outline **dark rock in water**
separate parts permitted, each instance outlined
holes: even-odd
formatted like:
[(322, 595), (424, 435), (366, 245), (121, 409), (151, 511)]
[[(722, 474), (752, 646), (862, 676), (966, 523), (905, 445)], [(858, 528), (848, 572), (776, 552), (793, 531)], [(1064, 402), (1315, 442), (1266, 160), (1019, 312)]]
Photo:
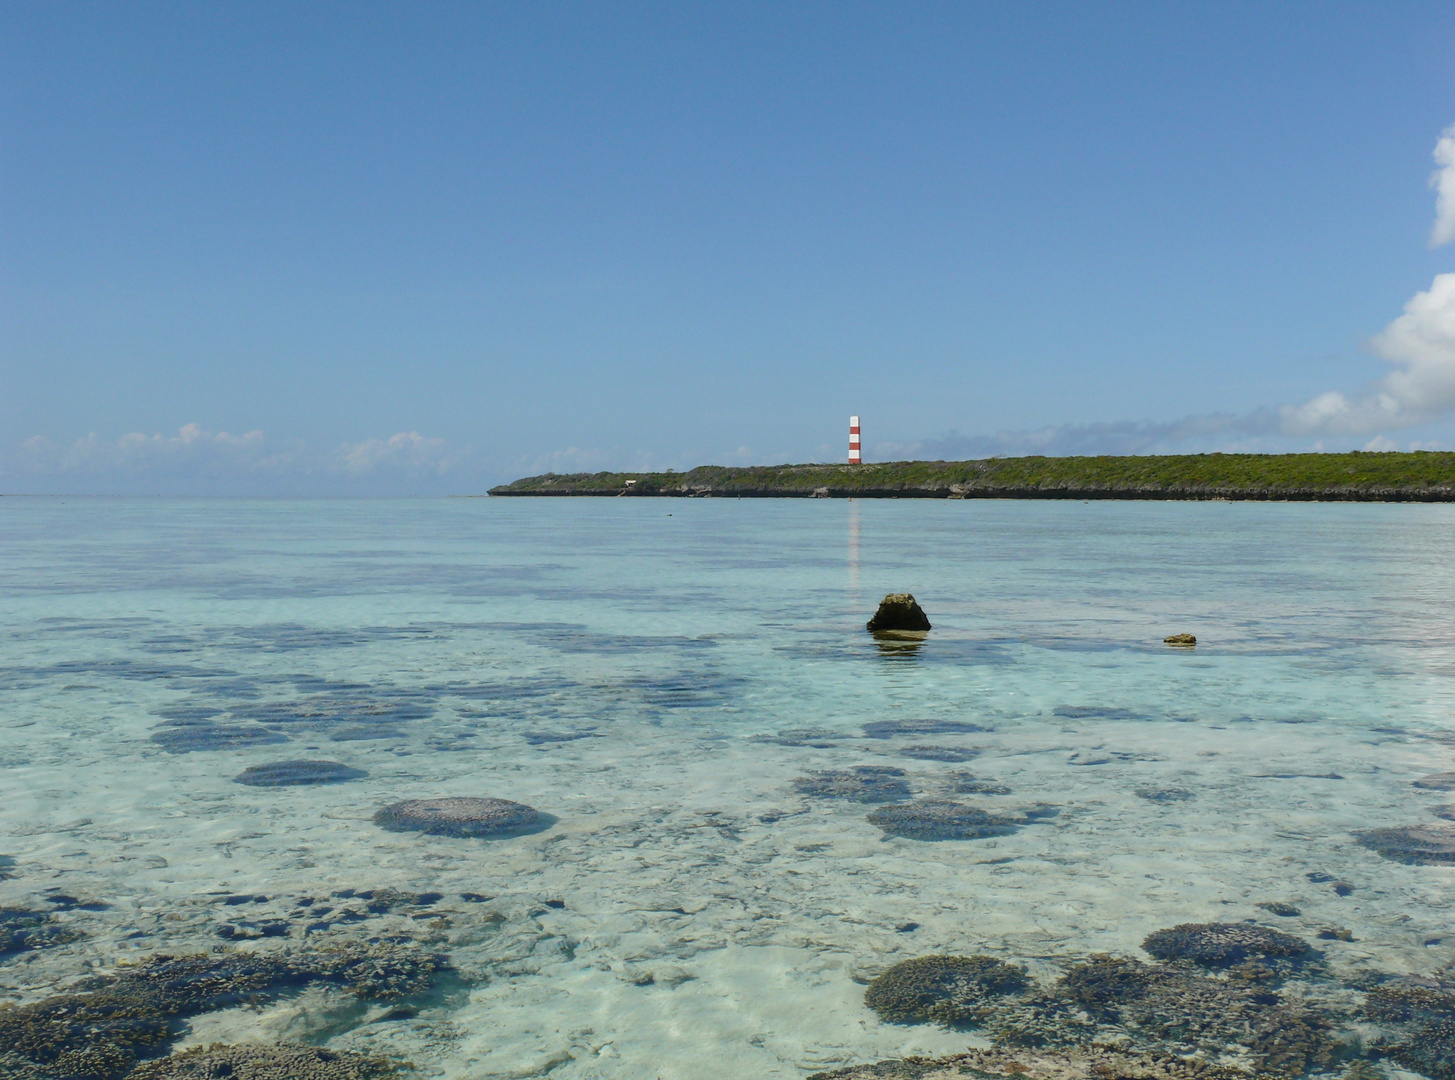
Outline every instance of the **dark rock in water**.
[(444, 798), (407, 800), (381, 808), (374, 817), (375, 824), (390, 831), (416, 831), (429, 834), (459, 837), (507, 837), (542, 831), (554, 823), (555, 819), (526, 805), (502, 799), (473, 797), (448, 797)]
[(903, 769), (885, 766), (857, 766), (846, 769), (814, 772), (793, 781), (794, 789), (805, 796), (824, 798), (840, 798), (863, 803), (887, 802), (910, 798), (910, 793)]
[(320, 784), (343, 782), (366, 777), (367, 772), (337, 762), (324, 760), (290, 760), (251, 766), (234, 778), (235, 782), (250, 786), (270, 787)]
[(1028, 983), (1024, 970), (987, 956), (928, 956), (898, 962), (871, 982), (865, 994), (865, 1004), (886, 1022), (903, 1023), (935, 1022), (949, 1027), (976, 1023), (988, 1014), (994, 997), (1024, 990)]
[(901, 719), (876, 721), (863, 724), (862, 729), (866, 737), (884, 739), (907, 735), (933, 735), (986, 733), (992, 729), (967, 721), (931, 719)]
[(288, 741), (287, 736), (257, 724), (203, 723), (176, 725), (161, 728), (151, 736), (151, 740), (168, 752), (178, 754), (191, 752), (233, 749), (281, 743)]
[(1294, 905), (1282, 902), (1259, 902), (1255, 906), (1267, 911), (1271, 914), (1282, 917), (1295, 917), (1301, 914), (1300, 910)]
[(904, 594), (889, 594), (881, 601), (875, 614), (866, 624), (866, 628), (871, 632), (899, 631), (922, 632), (932, 629), (927, 617), (912, 595), (904, 592)]
[(1443, 791), (1455, 791), (1455, 772), (1442, 772), (1425, 776), (1412, 782), (1413, 786), (1424, 789)]
[(919, 802), (880, 807), (868, 815), (866, 819), (889, 835), (923, 841), (976, 839), (1013, 833), (1021, 821), (991, 814), (976, 807), (947, 800), (924, 800)]
[(1373, 829), (1356, 835), (1358, 842), (1388, 860), (1413, 865), (1455, 865), (1455, 829), (1450, 826), (1416, 826)]
[(1455, 804), (1444, 804), (1433, 809), (1433, 814), (1437, 817), (1442, 819), (1455, 821)]
[(1169, 645), (1186, 647), (1195, 646), (1198, 641), (1194, 635), (1186, 633), (1179, 633), (1163, 638), (1164, 643)]
[(1138, 797), (1155, 802), (1163, 803), (1185, 801), (1195, 798), (1195, 793), (1186, 789), (1174, 788), (1138, 787), (1135, 792)]
[(1322, 940), (1336, 940), (1346, 942), (1350, 942), (1354, 941), (1352, 933), (1349, 929), (1341, 927), (1327, 927), (1318, 931), (1316, 937)]
[(1142, 946), (1150, 955), (1163, 960), (1185, 959), (1207, 966), (1229, 966), (1249, 959), (1303, 957), (1311, 952), (1309, 945), (1295, 936), (1253, 924), (1208, 923), (1204, 924), (1181, 924), (1149, 934)]
[(900, 756), (924, 760), (961, 763), (972, 760), (981, 752), (977, 749), (927, 745), (911, 745), (898, 750)]
[(332, 1050), (300, 1044), (246, 1045), (217, 1045), (192, 1049), (163, 1059), (144, 1063), (128, 1074), (128, 1080), (276, 1080), (373, 1080), (401, 1075), (386, 1059), (343, 1050)]
[(1342, 897), (1350, 895), (1355, 890), (1352, 884), (1342, 881), (1334, 881), (1331, 886), (1336, 895)]
[(22, 907), (0, 907), (0, 956), (26, 951), (38, 950), (83, 939), (85, 935), (55, 920), (50, 913)]

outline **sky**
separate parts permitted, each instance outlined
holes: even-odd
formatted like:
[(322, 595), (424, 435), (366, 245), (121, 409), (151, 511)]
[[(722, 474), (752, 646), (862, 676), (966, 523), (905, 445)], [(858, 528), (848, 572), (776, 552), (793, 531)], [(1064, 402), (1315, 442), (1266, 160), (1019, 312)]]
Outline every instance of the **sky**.
[(530, 473), (844, 460), (849, 414), (862, 415), (866, 461), (1021, 454), (1455, 448), (1455, 4), (1439, 3), (877, 3), (266, 3), (32, 3), (0, 1), (0, 492), (225, 495), (463, 495)]

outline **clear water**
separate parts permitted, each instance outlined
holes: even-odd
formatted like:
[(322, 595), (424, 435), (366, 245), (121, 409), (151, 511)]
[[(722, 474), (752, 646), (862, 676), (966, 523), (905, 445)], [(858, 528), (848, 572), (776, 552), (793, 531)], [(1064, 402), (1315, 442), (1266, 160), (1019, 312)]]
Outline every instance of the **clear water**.
[[(1146, 933), (1181, 922), (1259, 920), (1310, 939), (1325, 926), (1354, 931), (1326, 951), (1337, 970), (1428, 974), (1452, 961), (1450, 867), (1390, 863), (1354, 841), (1358, 829), (1428, 822), (1445, 796), (1409, 782), (1455, 765), (1455, 507), (1427, 506), (744, 500), (155, 501), (0, 499), (0, 852), (11, 860), (3, 904), (41, 906), (56, 892), (107, 904), (56, 916), (85, 937), (0, 959), (0, 998), (22, 1003), (155, 953), (312, 946), (326, 941), (412, 939), (450, 955), (461, 983), (402, 1019), (314, 993), (195, 1017), (177, 1045), (292, 1038), (407, 1057), (424, 1075), (451, 1077), (800, 1077), (817, 1069), (965, 1048), (975, 1036), (926, 1025), (883, 1024), (863, 1005), (864, 981), (899, 959), (933, 953), (993, 953), (1046, 975), (1093, 951), (1135, 956)], [(802, 795), (794, 778), (860, 764), (902, 767), (916, 797), (940, 795), (964, 771), (1010, 790), (960, 797), (1011, 816), (1046, 803), (1058, 810), (1004, 836), (937, 843), (890, 837), (865, 819), (871, 805)], [(496, 841), (384, 832), (371, 816), (395, 799), (480, 794), (525, 802), (559, 819), (545, 832)], [(936, 625), (921, 647), (883, 647), (862, 626), (884, 592), (912, 590)], [(314, 756), (368, 771), (348, 784), (256, 789), (233, 782), (247, 765)], [(433, 905), (374, 914), (337, 892), (388, 889), (445, 894)], [(863, 725), (886, 720), (970, 721), (985, 731), (868, 738)], [(278, 742), (185, 751), (211, 723), (241, 724)], [(960, 763), (904, 755), (923, 744), (975, 755)], [(1195, 651), (1163, 647), (1163, 635), (1195, 632)], [(1293, 903), (1300, 916), (1274, 919), (1256, 903)], [(1172, 802), (1144, 797), (1168, 788), (1192, 795)], [(1346, 897), (1308, 874), (1350, 882)], [(277, 936), (241, 941), (266, 922)]]

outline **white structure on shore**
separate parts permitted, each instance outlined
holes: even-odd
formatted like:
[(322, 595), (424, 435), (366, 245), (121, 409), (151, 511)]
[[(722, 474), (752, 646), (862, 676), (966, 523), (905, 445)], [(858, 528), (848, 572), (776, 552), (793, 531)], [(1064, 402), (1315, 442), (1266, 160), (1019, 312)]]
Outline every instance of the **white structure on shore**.
[(861, 464), (860, 435), (860, 418), (856, 416), (850, 416), (849, 451), (848, 464)]

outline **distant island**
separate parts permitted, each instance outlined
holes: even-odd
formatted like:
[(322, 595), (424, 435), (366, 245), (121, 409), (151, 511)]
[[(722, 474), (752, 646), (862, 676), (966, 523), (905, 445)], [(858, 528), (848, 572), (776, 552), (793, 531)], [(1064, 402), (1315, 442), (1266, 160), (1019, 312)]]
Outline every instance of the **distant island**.
[(1455, 502), (1455, 452), (1358, 452), (1349, 453), (1227, 454), (994, 458), (968, 461), (909, 461), (874, 464), (816, 464), (743, 467), (702, 466), (687, 472), (543, 474), (492, 488), (490, 496), (566, 496), (819, 498), (1016, 498), (1430, 502)]

